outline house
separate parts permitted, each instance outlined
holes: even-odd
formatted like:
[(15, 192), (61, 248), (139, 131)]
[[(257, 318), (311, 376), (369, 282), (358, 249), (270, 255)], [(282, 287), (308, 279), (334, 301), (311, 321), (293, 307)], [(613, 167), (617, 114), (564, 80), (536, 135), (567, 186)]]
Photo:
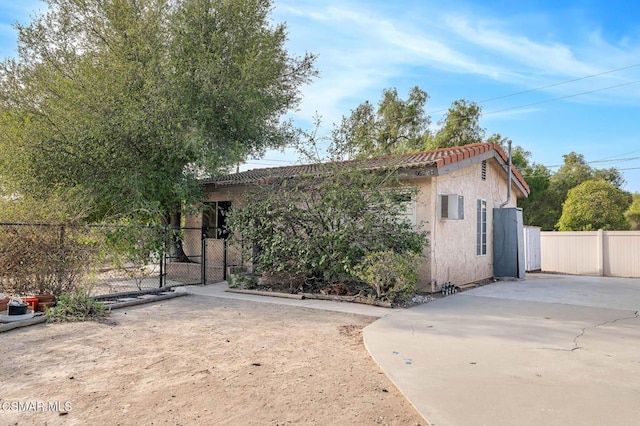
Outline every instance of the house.
[[(420, 277), (420, 290), (427, 291), (437, 290), (444, 282), (460, 285), (495, 277), (494, 260), (517, 259), (517, 246), (503, 242), (504, 234), (499, 234), (500, 241), (496, 257), (494, 250), (494, 209), (517, 211), (515, 198), (528, 196), (529, 188), (525, 180), (514, 166), (508, 174), (508, 155), (497, 145), (485, 142), (469, 145), (394, 156), (379, 157), (365, 160), (365, 167), (374, 170), (396, 170), (402, 182), (417, 188), (417, 194), (413, 199), (406, 201), (406, 214), (411, 223), (429, 232), (430, 245), (426, 250), (424, 263), (419, 267)], [(210, 231), (208, 236), (211, 240), (207, 244), (220, 245), (225, 236), (221, 231), (224, 227), (224, 211), (241, 199), (241, 195), (251, 186), (273, 178), (294, 178), (301, 175), (315, 174), (321, 176), (323, 172), (322, 165), (299, 165), (251, 170), (202, 181), (210, 210), (202, 215), (187, 217), (187, 227), (201, 227), (204, 223)], [(238, 261), (236, 253), (229, 253), (230, 263)], [(506, 247), (512, 256), (502, 257)], [(507, 183), (510, 176), (511, 180), (510, 192)]]

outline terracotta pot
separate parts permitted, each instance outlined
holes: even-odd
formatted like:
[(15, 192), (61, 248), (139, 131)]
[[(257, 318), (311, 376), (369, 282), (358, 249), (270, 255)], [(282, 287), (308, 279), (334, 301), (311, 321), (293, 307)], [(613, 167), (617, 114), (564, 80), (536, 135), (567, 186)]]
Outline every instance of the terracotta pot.
[(35, 296), (38, 300), (37, 309), (38, 311), (45, 312), (47, 308), (52, 307), (55, 303), (55, 296), (52, 294), (39, 294)]
[(55, 297), (53, 294), (40, 294), (35, 296), (38, 300), (38, 304), (39, 303), (53, 302)]
[(7, 310), (7, 306), (10, 299), (11, 298), (6, 297), (2, 299), (0, 299), (0, 312), (5, 311)]

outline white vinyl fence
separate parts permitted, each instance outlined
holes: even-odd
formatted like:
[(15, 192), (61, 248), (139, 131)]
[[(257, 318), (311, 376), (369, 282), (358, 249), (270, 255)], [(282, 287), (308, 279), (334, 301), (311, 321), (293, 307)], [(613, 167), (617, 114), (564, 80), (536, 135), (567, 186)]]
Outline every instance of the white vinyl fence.
[(532, 226), (523, 226), (524, 236), (524, 249), (525, 271), (529, 272), (541, 270), (541, 250), (540, 246), (541, 232), (541, 228)]
[(612, 276), (640, 278), (640, 231), (601, 231), (560, 232), (542, 231), (540, 235), (541, 270), (547, 272), (554, 272), (581, 275)]

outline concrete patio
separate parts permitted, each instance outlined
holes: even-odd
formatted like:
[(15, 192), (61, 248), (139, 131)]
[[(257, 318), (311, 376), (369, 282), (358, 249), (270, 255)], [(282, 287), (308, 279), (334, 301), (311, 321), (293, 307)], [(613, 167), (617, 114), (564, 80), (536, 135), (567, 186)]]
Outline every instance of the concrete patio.
[(525, 281), (495, 283), (386, 316), (368, 326), (364, 333), (365, 343), (372, 356), (396, 385), (432, 425), (637, 425), (640, 415), (640, 279), (635, 279), (529, 274)]

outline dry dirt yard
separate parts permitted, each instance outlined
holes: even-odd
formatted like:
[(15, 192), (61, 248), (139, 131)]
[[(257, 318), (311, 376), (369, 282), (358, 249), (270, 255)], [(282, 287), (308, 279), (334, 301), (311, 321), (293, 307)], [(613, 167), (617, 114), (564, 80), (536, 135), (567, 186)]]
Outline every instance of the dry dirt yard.
[[(114, 311), (106, 323), (93, 322), (39, 325), (3, 333), (0, 337), (0, 423), (10, 425), (210, 425), (217, 424), (240, 425), (332, 424), (347, 425), (414, 425), (426, 423), (371, 359), (362, 343), (362, 329), (375, 318), (279, 305), (193, 296), (185, 297)], [(10, 407), (18, 401), (42, 405), (33, 411), (17, 412)], [(47, 411), (49, 402), (59, 402), (61, 411)]]

